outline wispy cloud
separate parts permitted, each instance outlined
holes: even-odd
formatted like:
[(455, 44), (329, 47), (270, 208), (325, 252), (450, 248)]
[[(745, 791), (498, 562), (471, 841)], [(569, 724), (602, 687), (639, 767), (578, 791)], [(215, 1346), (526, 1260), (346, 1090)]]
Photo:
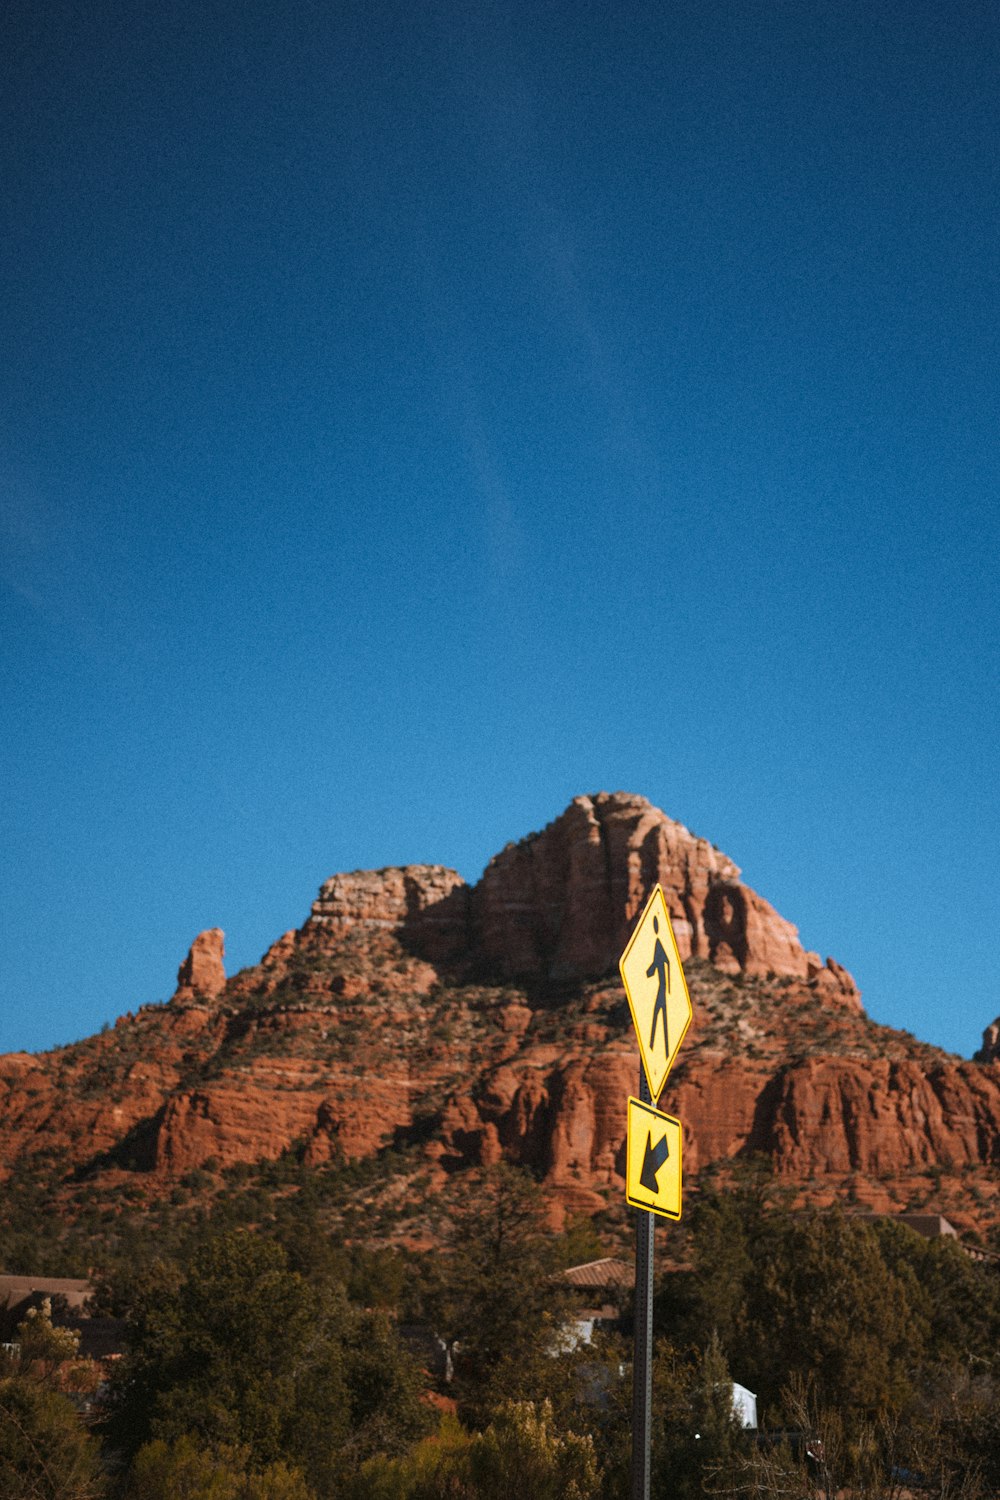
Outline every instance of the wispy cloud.
[(102, 648), (101, 632), (94, 609), (87, 603), (85, 581), (88, 573), (74, 547), (69, 518), (30, 471), (7, 454), (0, 452), (0, 585), (28, 605), (48, 628), (59, 632), (63, 639), (87, 655), (98, 655)]

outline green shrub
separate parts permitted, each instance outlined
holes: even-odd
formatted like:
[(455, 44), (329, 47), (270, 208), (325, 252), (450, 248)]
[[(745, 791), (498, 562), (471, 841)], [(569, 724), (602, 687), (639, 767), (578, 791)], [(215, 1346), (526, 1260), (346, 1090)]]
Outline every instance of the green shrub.
[(143, 1447), (136, 1456), (129, 1479), (125, 1500), (314, 1500), (314, 1495), (299, 1472), (280, 1461), (268, 1465), (256, 1473), (252, 1468), (248, 1449), (235, 1447), (209, 1448), (198, 1444), (192, 1437), (185, 1435), (172, 1442), (157, 1439)]
[(96, 1443), (87, 1433), (71, 1400), (32, 1377), (13, 1377), (0, 1380), (0, 1494), (7, 1500), (99, 1500), (106, 1491)]

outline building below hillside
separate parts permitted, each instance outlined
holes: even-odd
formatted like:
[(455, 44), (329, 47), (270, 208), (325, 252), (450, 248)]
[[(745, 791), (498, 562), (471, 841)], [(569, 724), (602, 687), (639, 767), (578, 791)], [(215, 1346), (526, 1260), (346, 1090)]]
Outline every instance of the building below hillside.
[(32, 1308), (39, 1308), (48, 1300), (53, 1326), (68, 1329), (79, 1335), (79, 1355), (84, 1358), (104, 1360), (123, 1353), (125, 1324), (123, 1319), (90, 1315), (89, 1308), (95, 1290), (89, 1281), (81, 1279), (0, 1274), (0, 1344), (14, 1341), (17, 1329)]
[(68, 1316), (80, 1316), (93, 1294), (93, 1288), (89, 1281), (80, 1279), (27, 1276), (0, 1274), (0, 1330), (8, 1340), (31, 1307), (39, 1307), (46, 1298), (51, 1302), (55, 1321), (63, 1324)]
[(915, 1211), (906, 1211), (895, 1213), (880, 1213), (865, 1210), (852, 1213), (851, 1217), (869, 1222), (881, 1219), (889, 1219), (902, 1224), (928, 1239), (954, 1239), (962, 1251), (974, 1261), (995, 1266), (1000, 1270), (1000, 1254), (963, 1240), (955, 1226), (945, 1217), (938, 1213)]

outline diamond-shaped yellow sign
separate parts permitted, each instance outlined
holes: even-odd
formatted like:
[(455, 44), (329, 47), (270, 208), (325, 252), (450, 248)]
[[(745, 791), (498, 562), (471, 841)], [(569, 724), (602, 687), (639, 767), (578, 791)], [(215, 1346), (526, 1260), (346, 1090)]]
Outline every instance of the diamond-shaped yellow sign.
[(627, 1200), (631, 1205), (675, 1220), (680, 1219), (682, 1210), (681, 1179), (682, 1149), (682, 1129), (680, 1120), (664, 1114), (630, 1096), (628, 1103), (626, 1191)]
[(692, 1017), (692, 1007), (662, 888), (658, 883), (651, 894), (620, 960), (620, 970), (639, 1044), (642, 1061), (652, 1100), (658, 1099)]

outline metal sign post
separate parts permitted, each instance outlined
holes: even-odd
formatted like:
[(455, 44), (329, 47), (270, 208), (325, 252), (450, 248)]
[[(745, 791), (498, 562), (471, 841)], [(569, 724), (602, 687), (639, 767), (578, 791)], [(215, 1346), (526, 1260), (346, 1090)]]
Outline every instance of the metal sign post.
[[(632, 1455), (630, 1500), (650, 1500), (650, 1449), (652, 1357), (653, 1263), (655, 1215), (643, 1209), (636, 1209), (637, 1229), (634, 1312)], [(639, 1095), (642, 1103), (651, 1103), (644, 1069), (640, 1068)]]

